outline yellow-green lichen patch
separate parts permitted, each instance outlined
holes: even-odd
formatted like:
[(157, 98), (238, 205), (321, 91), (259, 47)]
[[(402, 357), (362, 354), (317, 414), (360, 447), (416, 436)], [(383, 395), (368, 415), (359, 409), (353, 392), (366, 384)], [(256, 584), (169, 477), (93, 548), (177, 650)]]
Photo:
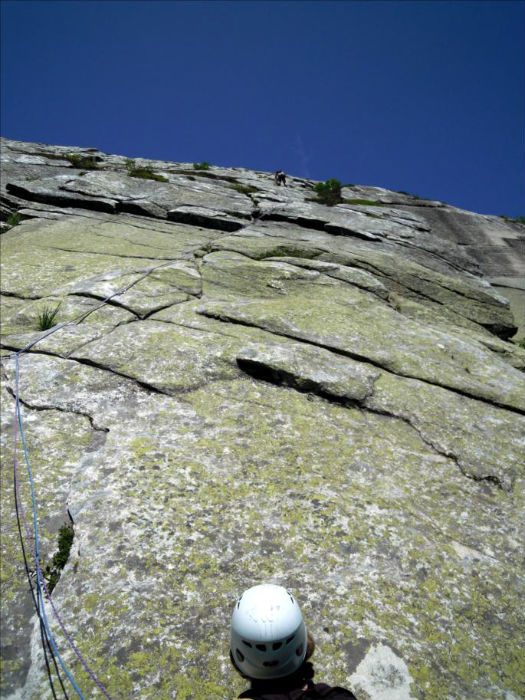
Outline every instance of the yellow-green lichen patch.
[(113, 332), (73, 353), (73, 357), (91, 360), (112, 370), (153, 386), (164, 392), (171, 393), (182, 391), (216, 379), (239, 376), (240, 372), (230, 360), (224, 358), (228, 356), (228, 347), (223, 347), (214, 334), (208, 335), (196, 330), (178, 328), (172, 325), (149, 320), (117, 328)]
[[(35, 487), (39, 529), (40, 558), (43, 568), (50, 562), (57, 545), (57, 534), (60, 527), (68, 518), (66, 509), (71, 477), (77, 461), (89, 445), (92, 431), (85, 417), (53, 411), (32, 411), (22, 407), (23, 422)], [(6, 647), (6, 663), (2, 675), (2, 689), (12, 687), (17, 681), (22, 685), (30, 663), (29, 646), (30, 642), (32, 606), (18, 532), (14, 499), (14, 452), (13, 448), (14, 426), (14, 401), (3, 389), (2, 406), (2, 465), (1, 498), (2, 524), (0, 580), (2, 608), (2, 631), (3, 643)], [(34, 572), (35, 565), (30, 552), (35, 543), (27, 541), (24, 520), (32, 533), (32, 504), (27, 471), (19, 441), (17, 457), (17, 471), (21, 501), (20, 522), (30, 569)]]
[(333, 288), (312, 284), (311, 289), (315, 299), (315, 315), (310, 299), (296, 294), (270, 299), (251, 299), (234, 302), (212, 301), (202, 305), (200, 312), (225, 321), (254, 325), (274, 333), (285, 335), (365, 358), (395, 373), (423, 379), (428, 382), (459, 390), (481, 398), (518, 408), (524, 408), (525, 379), (522, 373), (495, 357), (477, 343), (458, 336), (425, 326), (405, 318), (371, 295), (347, 286), (339, 288), (334, 298)]
[(200, 275), (195, 266), (186, 261), (178, 261), (171, 263), (164, 263), (141, 268), (139, 264), (133, 273), (123, 273), (119, 270), (110, 270), (100, 275), (81, 280), (72, 287), (72, 293), (88, 294), (102, 299), (111, 298), (113, 303), (120, 305), (131, 310), (140, 316), (144, 316), (161, 308), (180, 303), (189, 299), (191, 295), (199, 295), (201, 291), (201, 284)]
[(204, 257), (202, 269), (203, 281), (203, 293), (206, 298), (249, 297), (273, 297), (286, 295), (294, 292), (298, 293), (306, 291), (312, 283), (330, 285), (335, 288), (340, 283), (314, 270), (307, 270), (284, 262), (272, 261), (256, 261), (234, 252), (216, 252)]
[[(8, 348), (21, 349), (32, 343), (38, 352), (48, 352), (59, 355), (67, 355), (79, 347), (103, 336), (119, 324), (128, 322), (136, 317), (129, 311), (102, 304), (98, 301), (82, 297), (69, 296), (65, 297), (52, 297), (32, 302), (26, 302), (10, 320), (12, 325), (8, 328), (14, 332), (1, 338)], [(51, 329), (41, 331), (37, 330), (39, 317), (46, 306), (55, 307), (59, 305), (55, 321), (56, 325)]]
[(497, 480), (500, 486), (507, 490), (512, 490), (516, 477), (523, 476), (523, 436), (525, 432), (525, 420), (523, 416), (416, 380), (404, 379), (384, 372), (375, 384), (373, 394), (367, 397), (365, 404), (367, 408), (392, 414), (407, 420), (419, 430), (422, 436), (440, 452), (456, 458), (463, 472), (472, 477), (479, 479)]
[(45, 307), (58, 308), (57, 314), (54, 320), (54, 324), (62, 324), (82, 319), (82, 325), (99, 324), (106, 324), (111, 327), (130, 320), (135, 317), (125, 310), (106, 305), (101, 306), (100, 301), (82, 296), (53, 295), (39, 300), (25, 300), (13, 299), (2, 315), (2, 335), (8, 334), (39, 333), (39, 319)]

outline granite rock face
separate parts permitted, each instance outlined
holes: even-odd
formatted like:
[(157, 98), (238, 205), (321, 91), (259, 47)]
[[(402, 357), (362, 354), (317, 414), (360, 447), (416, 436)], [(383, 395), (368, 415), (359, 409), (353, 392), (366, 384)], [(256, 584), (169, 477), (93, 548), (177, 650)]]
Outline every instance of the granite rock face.
[[(525, 226), (379, 188), (355, 186), (343, 188), (345, 202), (330, 208), (315, 201), (314, 183), (290, 176), (287, 187), (276, 187), (271, 174), (235, 168), (195, 169), (191, 164), (135, 160), (163, 180), (131, 178), (127, 159), (95, 151), (2, 140), (1, 214), (5, 222), (2, 243), (2, 700), (46, 700), (52, 697), (22, 557), (13, 496), (15, 353), (20, 350), (19, 397), (34, 480), (43, 568), (52, 561), (61, 525), (72, 517), (75, 536), (69, 557), (51, 599), (78, 651), (114, 700), (227, 699), (246, 687), (228, 664), (229, 618), (238, 593), (255, 582), (272, 581), (293, 589), (318, 644), (314, 663), (320, 681), (352, 687), (359, 700), (514, 700), (525, 698), (524, 531), (525, 351), (512, 340), (517, 326), (504, 290), (520, 291)], [(45, 608), (58, 648), (86, 698), (103, 697), (69, 645), (48, 601)], [(31, 498), (19, 446), (17, 468), (24, 517), (31, 526)], [(42, 311), (59, 307), (51, 330), (38, 330)]]

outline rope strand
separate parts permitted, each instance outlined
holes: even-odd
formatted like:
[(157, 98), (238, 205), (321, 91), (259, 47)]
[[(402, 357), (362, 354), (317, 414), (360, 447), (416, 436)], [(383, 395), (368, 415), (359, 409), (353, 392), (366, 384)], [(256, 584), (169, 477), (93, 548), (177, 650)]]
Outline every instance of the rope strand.
[[(70, 321), (58, 324), (19, 350), (6, 357), (15, 359), (15, 393), (14, 448), (14, 464), (13, 468), (16, 516), (26, 572), (30, 587), (32, 600), (38, 617), (46, 668), (54, 700), (57, 700), (46, 650), (47, 646), (66, 700), (69, 698), (58, 669), (57, 660), (70, 683), (81, 700), (86, 700), (60, 655), (48, 622), (43, 592), (69, 645), (94, 683), (108, 700), (113, 700), (102, 684), (86, 662), (74, 642), (57, 610), (40, 566), (40, 558), (35, 488), (23, 426), (19, 392), (20, 374), (19, 358), (40, 342), (65, 327), (82, 323), (89, 315), (97, 311), (114, 298), (124, 293), (156, 270), (170, 265), (174, 262), (170, 260), (147, 270), (142, 276), (108, 296), (92, 309), (82, 313)], [(21, 441), (31, 493), (33, 532), (32, 536), (26, 517), (20, 494), (17, 463), (18, 434)], [(35, 564), (36, 578), (36, 587), (33, 586), (20, 523), (20, 515), (23, 522), (30, 551)]]

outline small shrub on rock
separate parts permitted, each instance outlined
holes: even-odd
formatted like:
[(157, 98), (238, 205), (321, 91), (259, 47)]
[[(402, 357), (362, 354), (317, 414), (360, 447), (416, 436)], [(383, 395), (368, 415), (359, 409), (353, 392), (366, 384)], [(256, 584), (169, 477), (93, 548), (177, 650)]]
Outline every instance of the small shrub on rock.
[(16, 212), (17, 213), (12, 213), (6, 220), (6, 222), (5, 222), (9, 229), (12, 228), (20, 223), (22, 219), (22, 217), (20, 213)]
[(342, 186), (340, 182), (336, 179), (332, 178), (322, 183), (317, 183), (314, 188), (317, 195), (316, 201), (324, 204), (328, 206), (332, 206), (342, 202), (341, 190)]
[(98, 165), (96, 159), (92, 156), (84, 156), (77, 154), (69, 154), (64, 157), (76, 168), (81, 169), (98, 169)]
[(126, 159), (126, 163), (127, 171), (128, 176), (143, 179), (153, 180), (161, 182), (170, 182), (167, 178), (161, 175), (157, 174), (152, 171), (151, 167), (147, 166), (141, 167), (137, 167), (134, 160), (130, 159)]
[(200, 163), (193, 163), (193, 168), (196, 170), (209, 170), (210, 168), (210, 163), (204, 161)]

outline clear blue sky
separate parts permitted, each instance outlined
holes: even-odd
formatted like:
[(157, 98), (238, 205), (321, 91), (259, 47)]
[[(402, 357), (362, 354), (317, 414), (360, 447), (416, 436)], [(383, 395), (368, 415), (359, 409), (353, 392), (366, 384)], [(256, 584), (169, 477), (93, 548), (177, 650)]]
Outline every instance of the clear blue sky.
[(482, 213), (525, 215), (525, 3), (521, 0), (305, 1), (239, 1), (71, 0), (2, 0), (1, 134), (8, 138), (53, 144), (97, 147), (104, 152), (179, 161), (199, 161), (271, 171), (280, 168), (291, 174), (322, 180), (333, 176), (345, 183), (376, 185), (438, 199)]

